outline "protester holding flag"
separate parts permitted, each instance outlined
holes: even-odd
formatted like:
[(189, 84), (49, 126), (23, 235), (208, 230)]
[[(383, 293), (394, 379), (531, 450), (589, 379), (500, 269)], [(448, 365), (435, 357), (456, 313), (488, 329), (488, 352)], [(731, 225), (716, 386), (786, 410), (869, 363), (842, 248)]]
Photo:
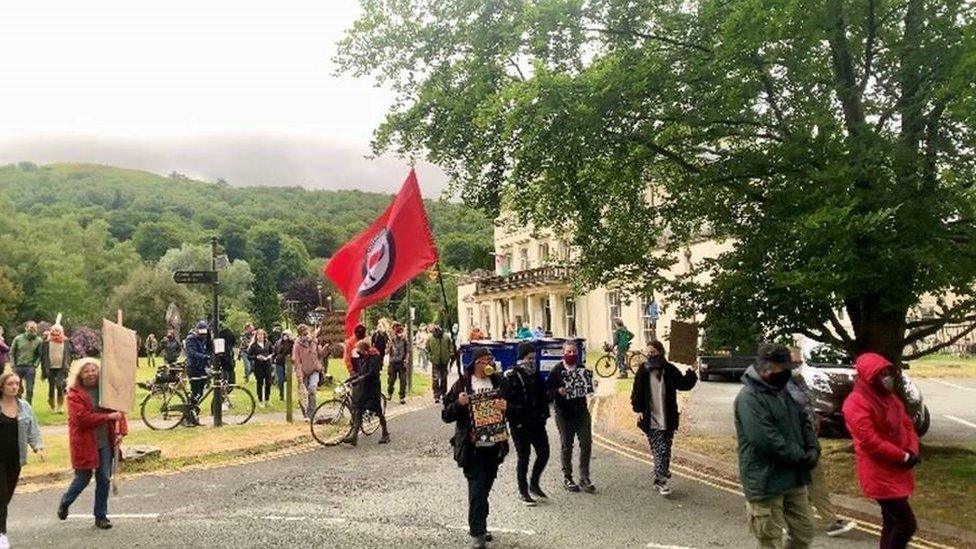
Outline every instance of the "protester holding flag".
[(0, 549), (6, 548), (10, 546), (6, 536), (7, 532), (7, 515), (8, 507), (17, 485), (22, 467), (26, 464), (28, 445), (37, 455), (40, 461), (44, 461), (45, 457), (40, 427), (30, 405), (25, 401), (19, 398), (21, 393), (21, 379), (13, 372), (0, 374), (0, 441)]
[(387, 444), (390, 439), (382, 403), (382, 391), (380, 375), (383, 364), (383, 357), (370, 341), (363, 339), (356, 345), (359, 356), (356, 375), (351, 380), (353, 387), (352, 402), (354, 407), (352, 421), (352, 429), (349, 436), (343, 441), (355, 447), (358, 442), (358, 435), (362, 425), (363, 413), (368, 410), (374, 412), (380, 423), (382, 434), (378, 444)]
[(56, 514), (60, 520), (66, 520), (71, 505), (90, 482), (93, 472), (96, 479), (96, 485), (94, 509), (95, 526), (100, 529), (110, 529), (112, 525), (107, 516), (110, 479), (116, 449), (128, 431), (125, 415), (120, 412), (105, 410), (99, 407), (99, 363), (93, 359), (86, 358), (79, 361), (73, 366), (68, 381), (69, 388), (67, 398), (71, 463), (74, 470), (74, 479), (62, 498)]
[(440, 403), (441, 399), (447, 391), (447, 382), (449, 366), (451, 360), (455, 353), (453, 342), (440, 326), (434, 326), (430, 337), (427, 342), (427, 349), (432, 371), (432, 383), (435, 403)]

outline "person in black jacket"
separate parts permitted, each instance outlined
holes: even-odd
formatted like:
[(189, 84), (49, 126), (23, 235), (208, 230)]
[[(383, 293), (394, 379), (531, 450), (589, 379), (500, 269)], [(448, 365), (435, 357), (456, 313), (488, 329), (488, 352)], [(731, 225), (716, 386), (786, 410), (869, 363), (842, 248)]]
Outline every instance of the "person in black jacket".
[(380, 374), (383, 366), (383, 357), (370, 341), (363, 339), (358, 342), (356, 347), (359, 355), (355, 376), (350, 380), (353, 385), (353, 391), (351, 397), (354, 408), (352, 412), (352, 428), (348, 437), (342, 441), (356, 447), (358, 440), (358, 435), (362, 425), (363, 413), (368, 410), (373, 412), (378, 418), (382, 432), (379, 444), (385, 444), (390, 442), (390, 438), (382, 404), (382, 390)]
[[(571, 492), (584, 491), (592, 494), (596, 490), (590, 478), (590, 460), (592, 448), (592, 423), (588, 405), (588, 397), (594, 393), (594, 384), (591, 371), (587, 370), (579, 361), (577, 343), (568, 340), (563, 347), (563, 361), (551, 370), (547, 380), (547, 390), (555, 405), (555, 418), (561, 441), (561, 461), (564, 478), (564, 488)], [(580, 484), (576, 483), (573, 478), (572, 456), (576, 438), (579, 440), (580, 452), (579, 464)]]
[[(532, 496), (544, 499), (548, 497), (540, 488), (540, 478), (548, 462), (550, 450), (546, 424), (550, 414), (549, 409), (550, 400), (543, 382), (538, 375), (536, 367), (536, 350), (534, 342), (524, 341), (518, 345), (518, 362), (515, 367), (506, 372), (505, 379), (508, 386), (508, 406), (507, 415), (517, 456), (517, 465), (516, 470), (520, 501), (527, 506), (535, 506), (536, 502)], [(532, 468), (531, 483), (527, 479), (528, 469), (531, 451), (534, 447), (537, 458)]]
[(219, 355), (219, 364), (225, 380), (232, 384), (236, 384), (236, 370), (235, 372), (236, 363), (234, 350), (236, 343), (236, 337), (233, 331), (225, 324), (221, 324), (221, 327), (218, 333), (218, 337), (224, 341), (224, 352)]
[(260, 329), (255, 332), (254, 336), (247, 349), (251, 362), (256, 384), (256, 389), (259, 406), (265, 408), (270, 404), (274, 350), (265, 330)]
[(638, 414), (638, 426), (647, 436), (654, 459), (654, 484), (661, 495), (668, 496), (673, 492), (669, 484), (671, 454), (674, 434), (678, 427), (679, 417), (677, 402), (677, 391), (689, 391), (697, 384), (697, 376), (692, 368), (683, 373), (674, 365), (667, 361), (663, 344), (656, 340), (648, 343), (646, 351), (647, 361), (639, 367), (634, 379), (631, 397), (632, 410)]
[(455, 432), (451, 441), (458, 466), (462, 468), (468, 484), (468, 516), (469, 532), (475, 549), (484, 549), (491, 536), (487, 529), (487, 518), (489, 514), (489, 495), (497, 475), (498, 468), (508, 453), (509, 448), (507, 440), (493, 442), (477, 441), (473, 430), (470, 408), (470, 396), (484, 392), (498, 391), (500, 398), (495, 401), (497, 406), (504, 414), (507, 408), (507, 383), (502, 375), (494, 372), (493, 357), (488, 349), (480, 347), (473, 350), (471, 363), (445, 396), (443, 401), (442, 420), (446, 423), (455, 423)]

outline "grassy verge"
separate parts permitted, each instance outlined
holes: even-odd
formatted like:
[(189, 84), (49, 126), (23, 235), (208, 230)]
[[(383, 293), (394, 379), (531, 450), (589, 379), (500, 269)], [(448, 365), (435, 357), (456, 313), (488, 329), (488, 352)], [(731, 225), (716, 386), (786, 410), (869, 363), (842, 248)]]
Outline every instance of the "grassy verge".
[(976, 358), (958, 356), (946, 354), (935, 354), (923, 357), (910, 363), (909, 374), (915, 378), (941, 378), (945, 377), (958, 378), (976, 378)]

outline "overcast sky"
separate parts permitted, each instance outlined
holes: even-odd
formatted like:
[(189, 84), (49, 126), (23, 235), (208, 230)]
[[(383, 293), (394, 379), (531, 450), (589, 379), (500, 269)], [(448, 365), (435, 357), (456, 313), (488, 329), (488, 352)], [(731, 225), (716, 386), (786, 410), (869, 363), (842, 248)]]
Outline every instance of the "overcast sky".
[[(391, 92), (373, 87), (371, 80), (333, 76), (335, 44), (358, 15), (358, 0), (3, 0), (0, 4), (0, 163), (27, 160), (38, 162), (97, 162), (166, 173), (175, 170), (211, 181), (221, 176), (233, 184), (302, 185), (321, 188), (357, 188), (392, 191), (400, 185), (408, 168), (398, 158), (367, 160), (369, 138), (393, 99)], [(445, 177), (433, 166), (420, 165), (417, 170), (427, 195), (442, 189)]]

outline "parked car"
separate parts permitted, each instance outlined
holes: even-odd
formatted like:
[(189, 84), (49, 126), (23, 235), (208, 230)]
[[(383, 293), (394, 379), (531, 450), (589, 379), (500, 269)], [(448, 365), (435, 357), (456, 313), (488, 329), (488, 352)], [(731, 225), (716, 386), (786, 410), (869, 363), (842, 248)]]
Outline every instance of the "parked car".
[(738, 381), (748, 368), (755, 360), (755, 356), (735, 355), (706, 355), (699, 357), (699, 369), (698, 374), (701, 381), (709, 381), (712, 376), (722, 376), (731, 380)]

